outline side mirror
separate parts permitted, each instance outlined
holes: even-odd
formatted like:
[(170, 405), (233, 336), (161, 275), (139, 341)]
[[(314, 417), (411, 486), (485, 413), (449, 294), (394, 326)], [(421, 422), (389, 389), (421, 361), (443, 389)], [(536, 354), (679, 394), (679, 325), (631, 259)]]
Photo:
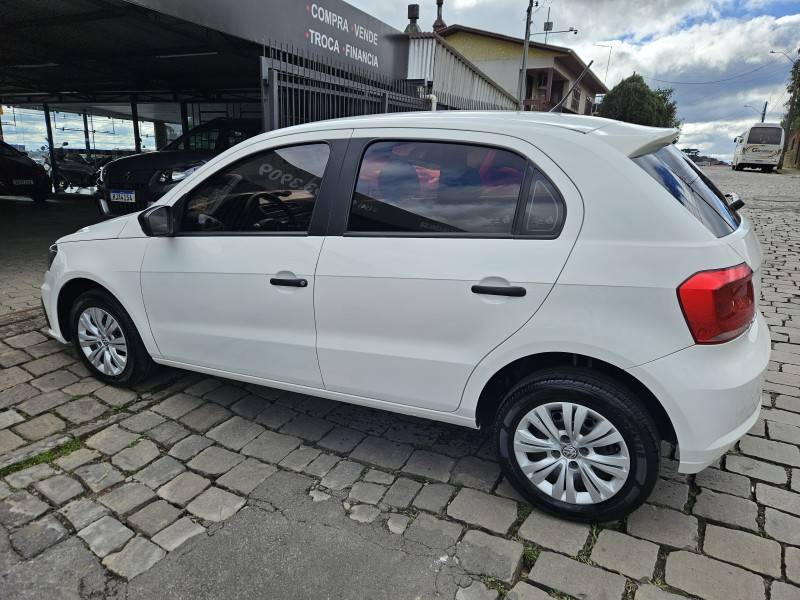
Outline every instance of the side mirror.
[(170, 237), (174, 235), (175, 231), (174, 217), (172, 207), (168, 205), (157, 205), (145, 210), (139, 215), (138, 219), (144, 233), (149, 237)]

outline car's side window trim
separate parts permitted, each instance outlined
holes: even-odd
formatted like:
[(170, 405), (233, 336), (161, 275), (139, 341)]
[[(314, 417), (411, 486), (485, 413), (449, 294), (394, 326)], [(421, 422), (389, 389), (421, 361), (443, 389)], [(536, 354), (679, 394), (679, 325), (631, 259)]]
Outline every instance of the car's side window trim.
[[(331, 208), (336, 191), (336, 186), (348, 143), (348, 139), (320, 139), (294, 142), (289, 141), (275, 146), (259, 149), (252, 152), (220, 167), (200, 181), (173, 204), (177, 229), (174, 237), (206, 237), (259, 236), (281, 236), (300, 237), (325, 235)], [(314, 145), (317, 144), (326, 144), (329, 149), (328, 161), (321, 179), (319, 191), (316, 197), (308, 231), (256, 231), (252, 232), (220, 231), (181, 231), (180, 226), (187, 207), (187, 199), (211, 178), (246, 161), (251, 160), (254, 156), (292, 147)]]
[[(566, 218), (566, 204), (561, 193), (555, 185), (531, 159), (513, 148), (465, 140), (457, 140), (434, 137), (429, 138), (425, 137), (405, 138), (399, 137), (374, 137), (366, 138), (352, 137), (342, 164), (336, 195), (327, 234), (333, 236), (379, 238), (457, 238), (486, 239), (509, 239), (550, 240), (559, 238)], [(357, 185), (362, 163), (369, 146), (381, 142), (410, 142), (460, 144), (484, 147), (513, 153), (526, 161), (526, 168), (516, 204), (511, 233), (498, 234), (466, 232), (387, 232), (353, 231), (348, 230), (348, 225), (352, 202)], [(564, 215), (561, 221), (561, 225), (556, 233), (545, 235), (520, 233), (522, 229), (522, 219), (530, 194), (536, 171), (544, 177), (558, 194)]]

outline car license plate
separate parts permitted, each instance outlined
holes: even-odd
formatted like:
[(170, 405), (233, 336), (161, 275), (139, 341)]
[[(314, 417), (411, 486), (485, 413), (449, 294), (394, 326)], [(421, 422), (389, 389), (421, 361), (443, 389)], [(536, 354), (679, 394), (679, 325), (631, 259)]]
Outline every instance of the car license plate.
[(16, 186), (30, 186), (34, 185), (34, 181), (31, 179), (14, 179), (13, 181), (12, 179), (12, 184)]
[(110, 200), (116, 202), (135, 203), (135, 192), (127, 190), (110, 190)]

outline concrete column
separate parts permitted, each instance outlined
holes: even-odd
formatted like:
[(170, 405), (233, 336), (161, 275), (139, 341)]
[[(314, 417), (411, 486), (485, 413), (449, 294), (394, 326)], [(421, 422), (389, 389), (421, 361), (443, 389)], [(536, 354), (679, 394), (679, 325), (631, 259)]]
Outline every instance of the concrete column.
[(135, 146), (135, 150), (136, 154), (141, 153), (141, 141), (139, 128), (138, 115), (138, 105), (134, 96), (131, 100), (131, 111), (133, 123), (133, 129)]

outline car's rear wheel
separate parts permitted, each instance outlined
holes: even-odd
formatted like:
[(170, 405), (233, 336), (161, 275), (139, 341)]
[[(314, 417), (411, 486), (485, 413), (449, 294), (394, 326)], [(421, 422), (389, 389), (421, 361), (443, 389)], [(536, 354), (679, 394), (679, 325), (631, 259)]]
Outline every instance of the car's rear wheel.
[(659, 463), (659, 434), (653, 419), (630, 390), (608, 376), (586, 369), (566, 367), (542, 370), (521, 381), (507, 394), (496, 416), (495, 431), (501, 465), (505, 474), (520, 494), (541, 509), (564, 518), (585, 522), (600, 522), (620, 519), (636, 508), (649, 496), (657, 479)]
[(133, 322), (128, 314), (115, 298), (103, 290), (95, 289), (83, 294), (76, 299), (70, 314), (71, 334), (73, 344), (85, 366), (89, 369), (94, 377), (115, 386), (130, 386), (147, 377), (154, 369), (155, 365), (144, 346)]

